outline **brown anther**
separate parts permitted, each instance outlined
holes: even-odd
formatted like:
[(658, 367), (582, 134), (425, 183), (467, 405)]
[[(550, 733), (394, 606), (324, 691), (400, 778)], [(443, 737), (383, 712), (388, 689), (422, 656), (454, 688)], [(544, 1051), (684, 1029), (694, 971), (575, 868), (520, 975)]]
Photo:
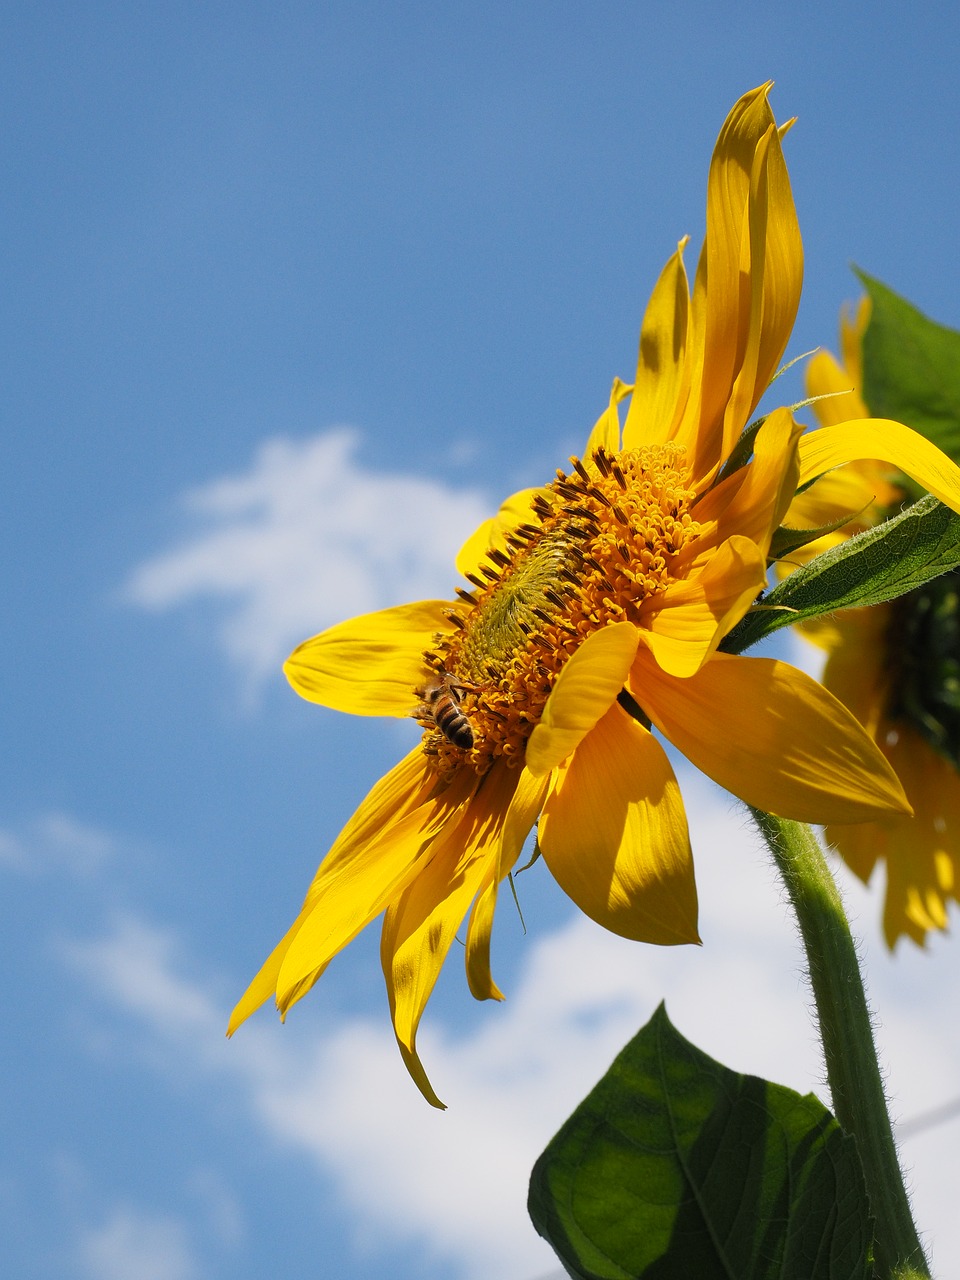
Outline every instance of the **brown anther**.
[(593, 459), (598, 469), (605, 478), (609, 476), (611, 468), (611, 463), (605, 450), (602, 446), (594, 451)]
[(544, 596), (559, 609), (562, 610), (566, 607), (566, 603), (563, 598), (557, 592), (550, 588), (544, 589)]
[(492, 582), (498, 582), (501, 576), (499, 572), (483, 564), (480, 568), (480, 573)]
[(626, 491), (627, 485), (625, 476), (618, 462), (612, 459), (610, 469), (618, 485), (622, 490)]
[(582, 461), (577, 457), (571, 457), (570, 461), (574, 468), (586, 483), (591, 483), (591, 478)]
[(502, 567), (506, 567), (510, 565), (511, 561), (507, 555), (497, 548), (491, 548), (486, 553), (489, 559)]
[(469, 592), (462, 588), (458, 587), (455, 589), (455, 593), (463, 600), (471, 606), (476, 606), (478, 602), (476, 598)]
[(598, 526), (598, 518), (595, 513), (584, 507), (573, 505), (564, 505), (563, 510), (564, 514), (571, 516), (575, 516), (590, 521), (595, 527), (595, 531)]
[(463, 574), (473, 585), (481, 589), (485, 589), (486, 584), (476, 573), (470, 572)]
[(610, 508), (611, 504), (604, 493), (595, 485), (591, 485), (587, 490), (588, 495), (593, 498), (606, 508)]
[(614, 504), (612, 507), (612, 513), (619, 522), (624, 525), (629, 525), (629, 520), (618, 505)]

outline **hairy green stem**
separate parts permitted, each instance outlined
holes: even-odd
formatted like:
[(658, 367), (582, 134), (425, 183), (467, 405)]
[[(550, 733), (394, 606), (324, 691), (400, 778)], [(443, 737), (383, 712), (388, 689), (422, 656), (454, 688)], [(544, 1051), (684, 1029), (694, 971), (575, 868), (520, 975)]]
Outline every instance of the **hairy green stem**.
[(782, 820), (756, 809), (751, 809), (786, 885), (802, 934), (821, 1034), (834, 1112), (842, 1128), (856, 1138), (875, 1225), (875, 1268), (882, 1280), (928, 1279), (930, 1273), (910, 1211), (891, 1127), (858, 957), (839, 892), (814, 833), (804, 824)]

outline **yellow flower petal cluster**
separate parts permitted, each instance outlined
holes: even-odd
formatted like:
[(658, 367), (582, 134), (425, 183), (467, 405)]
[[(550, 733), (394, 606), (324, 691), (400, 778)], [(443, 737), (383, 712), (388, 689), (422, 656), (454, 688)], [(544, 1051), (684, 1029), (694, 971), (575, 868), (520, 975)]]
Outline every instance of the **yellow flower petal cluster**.
[[(853, 712), (897, 772), (915, 816), (849, 826), (827, 826), (827, 837), (858, 877), (867, 883), (880, 862), (886, 866), (886, 889), (882, 928), (891, 949), (903, 935), (924, 946), (928, 931), (948, 928), (948, 902), (957, 899), (960, 876), (960, 776), (952, 763), (930, 745), (903, 709), (900, 693), (904, 664), (924, 656), (909, 652), (916, 643), (904, 622), (916, 593), (867, 609), (846, 610), (804, 625), (800, 631), (827, 653), (822, 683)], [(905, 495), (888, 465), (878, 460), (865, 460), (820, 479), (789, 509), (787, 524), (819, 529), (849, 511), (856, 514), (842, 529), (805, 547), (804, 559), (877, 523), (900, 505)], [(822, 428), (846, 419), (870, 417), (862, 396), (861, 342), (870, 318), (869, 298), (864, 298), (855, 313), (841, 313), (841, 362), (825, 351), (817, 353), (807, 365), (807, 390)]]
[[(490, 941), (497, 895), (535, 824), (542, 859), (565, 892), (590, 917), (621, 936), (661, 944), (697, 942), (697, 899), (686, 818), (676, 776), (653, 727), (705, 773), (748, 803), (785, 817), (827, 823), (860, 822), (909, 811), (895, 773), (850, 712), (819, 684), (780, 661), (721, 654), (717, 646), (765, 585), (769, 544), (800, 482), (860, 455), (841, 431), (809, 457), (788, 409), (771, 411), (756, 434), (750, 459), (731, 461), (734, 448), (781, 361), (800, 299), (802, 246), (778, 129), (763, 86), (737, 101), (721, 130), (709, 170), (705, 241), (691, 293), (680, 244), (657, 282), (643, 320), (635, 385), (618, 382), (580, 457), (544, 487), (514, 496), (464, 547), (456, 565), (470, 584), (454, 600), (422, 602), (353, 619), (310, 639), (293, 653), (284, 671), (302, 697), (353, 714), (418, 718), (423, 741), (373, 788), (323, 859), (296, 919), (234, 1010), (231, 1031), (271, 996), (284, 1015), (360, 930), (383, 913), (381, 956), (397, 1041), (410, 1073), (430, 1103), (440, 1105), (416, 1052), (417, 1028), (448, 951), (465, 918), (466, 976), (473, 996), (501, 998), (490, 971)], [(874, 435), (890, 434), (895, 463), (914, 438), (905, 428), (880, 423)], [(934, 477), (960, 506), (960, 470)]]

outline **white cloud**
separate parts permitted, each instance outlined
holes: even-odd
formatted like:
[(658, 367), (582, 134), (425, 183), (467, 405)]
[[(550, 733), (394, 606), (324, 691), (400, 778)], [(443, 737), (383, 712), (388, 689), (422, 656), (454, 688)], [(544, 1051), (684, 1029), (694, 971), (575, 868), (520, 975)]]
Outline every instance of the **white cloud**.
[(176, 546), (140, 565), (126, 584), (127, 598), (143, 607), (160, 611), (194, 601), (216, 601), (224, 608), (218, 636), (227, 654), (253, 682), (277, 668), (295, 643), (344, 618), (409, 600), (449, 597), (458, 580), (452, 561), (463, 540), (491, 513), (494, 505), (476, 490), (455, 488), (428, 477), (379, 471), (363, 455), (359, 433), (342, 427), (302, 439), (275, 438), (262, 445), (247, 471), (219, 478), (188, 493), (182, 501), (197, 529)]
[[(296, 1026), (285, 1030), (265, 1015), (246, 1025), (231, 1043), (222, 1039), (226, 1010), (196, 976), (175, 937), (129, 915), (104, 937), (72, 945), (71, 959), (103, 997), (142, 1026), (130, 1045), (183, 1084), (185, 1071), (233, 1081), (265, 1137), (308, 1155), (341, 1187), (345, 1221), (358, 1249), (381, 1257), (399, 1244), (415, 1243), (462, 1280), (525, 1280), (550, 1273), (554, 1257), (533, 1231), (524, 1211), (529, 1166), (565, 1115), (602, 1074), (623, 1044), (665, 996), (672, 1020), (683, 1034), (726, 1064), (826, 1097), (799, 957), (780, 892), (742, 814), (703, 782), (684, 773), (684, 787), (693, 827), (702, 903), (703, 948), (658, 949), (633, 945), (604, 933), (579, 916), (549, 935), (528, 937), (524, 962), (502, 1006), (475, 1006), (464, 996), (464, 1030), (447, 1028), (428, 1012), (420, 1044), (424, 1062), (450, 1110), (442, 1114), (427, 1108), (405, 1075), (386, 1022), (356, 1017), (311, 1035), (302, 1009)], [(912, 1115), (955, 1095), (960, 1036), (952, 971), (939, 944), (927, 956), (910, 949), (891, 959), (878, 943), (865, 948), (896, 1114)], [(954, 1185), (952, 1145), (943, 1130), (906, 1144), (921, 1227), (935, 1236), (940, 1267), (945, 1275), (960, 1266), (960, 1233), (948, 1188)], [(878, 896), (852, 890), (867, 938), (877, 938)]]
[(92, 1280), (194, 1280), (200, 1273), (183, 1224), (173, 1218), (147, 1213), (129, 1206), (122, 1206), (115, 1209), (105, 1222), (82, 1232), (78, 1246), (78, 1258), (84, 1274)]
[(18, 831), (0, 830), (0, 864), (25, 874), (38, 875), (52, 871), (65, 872), (80, 878), (94, 876), (103, 869), (116, 853), (116, 840), (111, 834), (62, 812), (53, 811), (23, 824)]

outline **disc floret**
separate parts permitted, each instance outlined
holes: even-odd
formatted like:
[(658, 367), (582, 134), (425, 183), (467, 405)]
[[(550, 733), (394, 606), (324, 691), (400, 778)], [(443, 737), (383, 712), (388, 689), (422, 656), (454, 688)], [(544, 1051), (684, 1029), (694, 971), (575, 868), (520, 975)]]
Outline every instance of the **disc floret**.
[(435, 682), (432, 676), (419, 691), (418, 718), (425, 728), (423, 748), (445, 777), (465, 764), (482, 775), (499, 759), (514, 767), (523, 763), (526, 743), (567, 660), (591, 633), (615, 622), (630, 621), (642, 626), (649, 600), (662, 593), (678, 574), (680, 552), (699, 536), (700, 527), (690, 512), (695, 493), (683, 449), (673, 443), (612, 453), (600, 448), (585, 462), (574, 456), (570, 473), (562, 471), (532, 501), (529, 521), (512, 528), (504, 549), (492, 548), (478, 571), (467, 575), (474, 589), (458, 591), (459, 601), (448, 613), (453, 630), (436, 638), (435, 647), (424, 654), (428, 667), (457, 690), (457, 706), (470, 725), (473, 741), (469, 750), (453, 744), (424, 711), (423, 694)]

